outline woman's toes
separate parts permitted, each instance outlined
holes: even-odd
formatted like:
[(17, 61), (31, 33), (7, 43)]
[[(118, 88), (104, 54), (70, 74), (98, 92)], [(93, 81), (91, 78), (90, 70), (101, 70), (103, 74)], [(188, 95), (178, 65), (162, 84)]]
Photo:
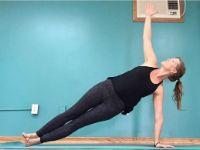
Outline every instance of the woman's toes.
[(26, 144), (28, 142), (30, 138), (28, 137), (24, 134), (23, 133), (23, 137), (25, 141)]
[(27, 133), (23, 132), (22, 134), (24, 138), (38, 138), (37, 134), (35, 133)]
[(31, 137), (27, 134), (23, 132), (22, 134), (24, 138), (28, 138)]
[(39, 138), (37, 139), (27, 139), (29, 140), (25, 141), (25, 145), (28, 146), (39, 144), (40, 144), (40, 139)]
[(22, 135), (25, 139), (26, 138), (25, 133), (22, 133)]
[(25, 146), (30, 146), (29, 140), (25, 140)]
[(26, 141), (29, 141), (30, 138), (25, 138)]

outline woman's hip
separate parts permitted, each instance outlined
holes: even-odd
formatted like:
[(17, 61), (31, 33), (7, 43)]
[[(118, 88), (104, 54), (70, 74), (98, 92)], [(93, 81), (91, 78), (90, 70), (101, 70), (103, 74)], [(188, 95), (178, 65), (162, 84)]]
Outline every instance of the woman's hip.
[(102, 91), (101, 90), (102, 94), (102, 98), (104, 102), (110, 102), (108, 103), (113, 106), (110, 107), (115, 107), (117, 109), (123, 109), (125, 107), (124, 102), (120, 99), (116, 93), (112, 84), (112, 81), (109, 79), (107, 79), (103, 81), (98, 84), (96, 84), (100, 86)]

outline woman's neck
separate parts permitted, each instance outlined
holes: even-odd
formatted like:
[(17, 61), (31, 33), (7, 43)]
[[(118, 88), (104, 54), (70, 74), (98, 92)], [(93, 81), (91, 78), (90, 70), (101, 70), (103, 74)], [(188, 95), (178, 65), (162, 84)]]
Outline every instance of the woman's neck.
[(166, 77), (167, 79), (170, 74), (171, 73), (167, 70), (165, 70), (162, 66), (161, 68), (155, 69), (154, 72), (155, 78), (157, 78), (157, 80), (161, 81), (166, 79)]

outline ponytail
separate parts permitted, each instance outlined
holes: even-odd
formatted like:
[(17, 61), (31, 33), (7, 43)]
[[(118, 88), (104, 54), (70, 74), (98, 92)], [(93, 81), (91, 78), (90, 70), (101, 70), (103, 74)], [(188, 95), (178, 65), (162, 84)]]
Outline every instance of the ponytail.
[(179, 78), (176, 83), (175, 87), (173, 91), (174, 92), (173, 97), (174, 103), (175, 101), (177, 105), (177, 109), (180, 110), (181, 110), (181, 101), (183, 93), (183, 88), (182, 83)]
[(168, 79), (172, 82), (173, 82), (177, 81), (175, 85), (175, 87), (173, 91), (173, 95), (172, 98), (177, 105), (177, 109), (180, 110), (181, 110), (181, 102), (183, 93), (183, 89), (182, 82), (181, 83), (180, 78), (184, 75), (186, 70), (185, 65), (181, 58), (179, 57), (175, 57), (178, 58), (180, 62), (178, 66), (176, 67), (177, 73), (174, 74), (168, 77)]

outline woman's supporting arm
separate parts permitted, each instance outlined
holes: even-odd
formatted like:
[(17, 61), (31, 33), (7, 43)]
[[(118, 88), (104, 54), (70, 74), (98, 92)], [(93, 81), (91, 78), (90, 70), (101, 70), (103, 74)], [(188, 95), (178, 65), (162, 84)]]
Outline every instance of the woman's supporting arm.
[(159, 140), (162, 128), (163, 122), (163, 87), (161, 84), (153, 94), (154, 110), (155, 117), (154, 121), (155, 119), (154, 124), (154, 144), (157, 144), (155, 143), (159, 142)]

